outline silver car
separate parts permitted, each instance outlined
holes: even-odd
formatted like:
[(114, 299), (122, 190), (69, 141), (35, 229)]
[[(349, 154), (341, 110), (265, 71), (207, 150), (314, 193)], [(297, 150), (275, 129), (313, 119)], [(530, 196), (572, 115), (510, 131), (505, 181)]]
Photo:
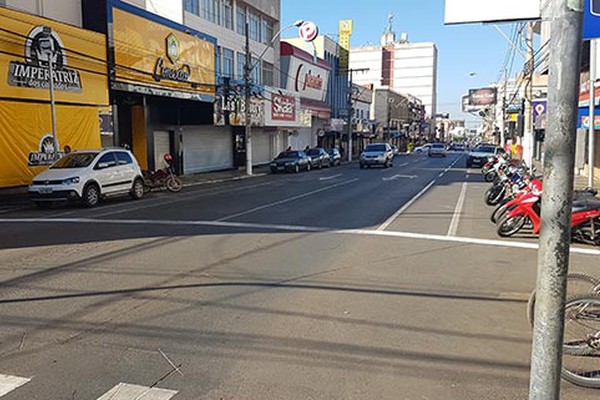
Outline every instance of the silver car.
[(390, 145), (386, 143), (379, 143), (375, 144), (369, 144), (362, 153), (359, 161), (361, 169), (375, 165), (380, 165), (386, 168), (392, 167), (394, 154)]
[(435, 156), (446, 157), (446, 146), (442, 143), (435, 143), (433, 144), (432, 144), (428, 151), (428, 156), (431, 157)]

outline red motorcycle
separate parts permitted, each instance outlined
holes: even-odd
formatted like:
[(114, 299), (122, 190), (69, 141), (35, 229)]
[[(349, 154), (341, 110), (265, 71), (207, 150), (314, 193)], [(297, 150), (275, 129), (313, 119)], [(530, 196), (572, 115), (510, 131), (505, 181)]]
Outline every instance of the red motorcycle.
[(165, 154), (163, 157), (167, 165), (166, 167), (157, 171), (143, 171), (144, 183), (144, 188), (146, 192), (156, 189), (162, 190), (166, 189), (172, 192), (178, 192), (182, 190), (183, 186), (182, 182), (175, 174), (171, 165), (172, 159), (171, 154)]
[[(600, 245), (600, 199), (594, 197), (597, 192), (593, 189), (585, 189), (587, 190), (575, 192), (572, 210), (572, 238), (581, 242), (594, 245)], [(523, 195), (512, 205), (513, 208), (498, 222), (497, 233), (503, 237), (509, 237), (519, 232), (525, 225), (528, 221), (532, 226), (532, 234), (538, 235), (541, 227), (541, 198), (542, 194), (541, 185), (538, 187), (532, 188), (530, 192)]]

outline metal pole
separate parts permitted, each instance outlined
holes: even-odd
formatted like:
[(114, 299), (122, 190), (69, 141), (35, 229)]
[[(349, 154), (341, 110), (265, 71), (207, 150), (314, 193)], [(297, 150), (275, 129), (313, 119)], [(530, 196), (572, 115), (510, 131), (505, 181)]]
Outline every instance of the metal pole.
[(353, 132), (352, 127), (352, 116), (353, 110), (352, 103), (353, 86), (352, 88), (353, 83), (352, 70), (349, 69), (348, 72), (349, 85), (348, 96), (348, 101), (347, 108), (348, 110), (347, 115), (348, 137), (348, 161), (351, 162), (353, 157), (352, 136)]
[(530, 168), (533, 164), (534, 143), (533, 130), (533, 113), (532, 106), (533, 90), (534, 68), (533, 23), (529, 21), (528, 26), (527, 47), (528, 51), (527, 64), (527, 84), (525, 90), (524, 128), (524, 150), (523, 159)]
[(54, 92), (53, 69), (53, 64), (52, 59), (53, 53), (50, 53), (49, 60), (49, 79), (50, 101), (51, 105), (52, 125), (52, 132), (54, 147), (54, 152), (57, 153), (59, 152), (58, 142), (57, 135), (56, 120), (55, 97)]
[(251, 128), (251, 118), (250, 109), (251, 93), (250, 89), (251, 83), (251, 59), (249, 35), (249, 27), (248, 16), (246, 16), (245, 27), (246, 32), (245, 41), (246, 60), (244, 68), (245, 92), (245, 130), (246, 152), (246, 171), (247, 175), (253, 175), (252, 150), (252, 144), (251, 137), (252, 133)]
[(594, 187), (594, 177), (595, 155), (595, 87), (596, 69), (597, 47), (597, 41), (592, 39), (590, 42), (590, 80), (589, 78), (590, 88), (589, 121), (588, 155), (588, 166), (589, 170), (588, 175), (588, 187)]
[(551, 42), (548, 108), (547, 148), (544, 163), (544, 192), (541, 210), (542, 225), (539, 242), (538, 269), (532, 353), (529, 400), (560, 400), (560, 379), (564, 321), (564, 311), (571, 233), (571, 210), (574, 173), (575, 135), (578, 106), (580, 59), (581, 54), (583, 2), (570, 0), (549, 0), (543, 12), (543, 19), (551, 22)]

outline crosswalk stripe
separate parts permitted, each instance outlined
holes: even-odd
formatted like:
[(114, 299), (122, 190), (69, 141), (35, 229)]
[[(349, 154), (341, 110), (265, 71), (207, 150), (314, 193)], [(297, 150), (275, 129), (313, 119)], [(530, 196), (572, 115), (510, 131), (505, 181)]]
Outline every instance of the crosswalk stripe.
[(21, 377), (6, 375), (0, 374), (0, 397), (1, 397), (10, 392), (25, 384), (30, 381), (30, 379)]
[(119, 383), (96, 400), (169, 400), (178, 393), (177, 391), (130, 384), (124, 383)]

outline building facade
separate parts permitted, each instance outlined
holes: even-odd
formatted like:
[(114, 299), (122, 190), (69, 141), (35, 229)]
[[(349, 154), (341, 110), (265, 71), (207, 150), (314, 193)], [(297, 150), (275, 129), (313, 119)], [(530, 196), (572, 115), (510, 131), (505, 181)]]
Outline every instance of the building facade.
[(401, 40), (397, 41), (395, 35), (391, 32), (387, 32), (383, 35), (381, 45), (356, 47), (350, 50), (350, 69), (367, 69), (367, 72), (354, 75), (354, 82), (360, 85), (367, 85), (371, 84), (375, 87), (388, 87), (396, 92), (414, 96), (418, 98), (425, 107), (427, 118), (430, 119), (436, 115), (437, 91), (437, 48), (435, 43), (409, 43), (407, 35), (403, 35)]

